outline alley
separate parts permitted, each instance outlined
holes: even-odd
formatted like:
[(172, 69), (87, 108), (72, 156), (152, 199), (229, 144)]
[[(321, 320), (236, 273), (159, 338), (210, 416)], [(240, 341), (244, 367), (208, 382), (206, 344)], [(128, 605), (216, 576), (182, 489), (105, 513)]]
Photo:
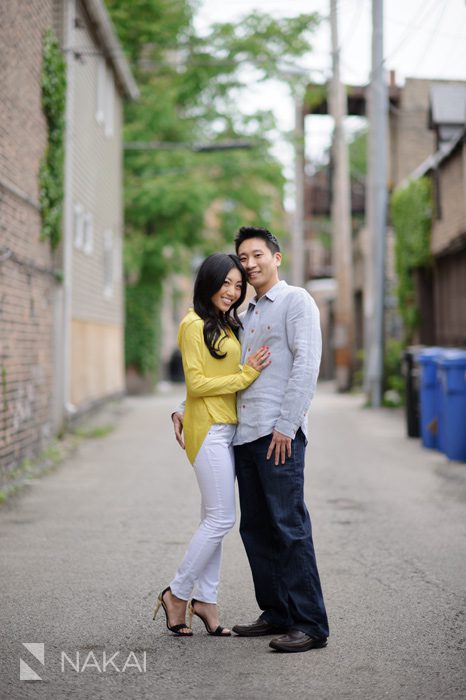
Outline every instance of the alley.
[[(268, 638), (209, 638), (198, 619), (193, 639), (176, 639), (165, 629), (162, 616), (152, 622), (152, 608), (158, 591), (168, 585), (198, 519), (198, 492), (190, 466), (173, 439), (169, 415), (179, 396), (174, 394), (125, 400), (116, 430), (106, 438), (84, 441), (74, 456), (52, 474), (33, 483), (0, 509), (0, 564), (2, 593), (0, 698), (15, 700), (22, 698), (87, 698), (163, 699), (239, 698), (255, 700), (300, 697), (320, 700), (398, 698), (464, 698), (466, 694), (466, 464), (448, 463), (442, 455), (423, 450), (417, 441), (407, 441), (400, 412), (364, 410), (361, 397), (337, 395), (329, 384), (320, 385), (311, 412), (311, 441), (307, 451), (306, 491), (331, 627), (328, 648), (303, 654), (279, 655), (268, 650)], [(220, 601), (223, 624), (252, 621), (257, 614), (248, 567), (236, 527), (226, 540)], [(20, 657), (41, 677), (42, 681), (20, 681)], [(44, 643), (44, 666), (21, 643)], [(103, 658), (118, 652), (114, 664), (103, 668)]]

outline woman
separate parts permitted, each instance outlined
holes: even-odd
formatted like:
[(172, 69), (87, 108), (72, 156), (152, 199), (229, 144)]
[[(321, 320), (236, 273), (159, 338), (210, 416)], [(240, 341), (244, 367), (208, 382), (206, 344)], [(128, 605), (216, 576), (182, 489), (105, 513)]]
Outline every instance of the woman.
[[(180, 324), (178, 342), (181, 351), (187, 391), (184, 419), (185, 445), (188, 458), (193, 465), (201, 492), (201, 522), (171, 584), (159, 594), (154, 614), (154, 619), (160, 607), (165, 611), (167, 628), (178, 636), (192, 636), (192, 616), (196, 615), (201, 618), (209, 634), (217, 636), (230, 636), (230, 631), (220, 626), (216, 606), (223, 538), (234, 525), (235, 515), (234, 479), (235, 475), (233, 450), (231, 445), (237, 421), (236, 410), (236, 392), (247, 388), (270, 362), (268, 348), (264, 347), (248, 358), (245, 365), (240, 365), (241, 348), (234, 332), (241, 324), (236, 311), (245, 298), (247, 283), (246, 274), (237, 256), (217, 253), (205, 259), (198, 272), (194, 288), (194, 310), (190, 310)], [(190, 621), (188, 627), (185, 622), (186, 609), (194, 587), (196, 596), (189, 604)]]

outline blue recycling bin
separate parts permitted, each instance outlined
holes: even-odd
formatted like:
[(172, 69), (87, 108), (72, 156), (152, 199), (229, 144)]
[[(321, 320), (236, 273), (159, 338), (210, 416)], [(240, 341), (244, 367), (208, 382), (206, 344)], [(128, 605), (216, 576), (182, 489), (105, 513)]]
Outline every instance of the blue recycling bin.
[(443, 451), (450, 460), (466, 461), (466, 350), (452, 350), (444, 351), (438, 362), (438, 383), (442, 392), (443, 414)]
[(420, 407), (421, 441), (424, 446), (431, 449), (439, 449), (438, 433), (440, 392), (437, 379), (437, 368), (436, 359), (440, 357), (445, 349), (438, 347), (430, 347), (424, 349), (419, 352), (416, 359), (420, 369)]
[(442, 381), (442, 374), (441, 363), (445, 355), (450, 350), (446, 349), (442, 349), (435, 357), (436, 376), (435, 395), (436, 424), (437, 430), (437, 442), (436, 447), (440, 452), (445, 453), (446, 447), (446, 394), (443, 390)]

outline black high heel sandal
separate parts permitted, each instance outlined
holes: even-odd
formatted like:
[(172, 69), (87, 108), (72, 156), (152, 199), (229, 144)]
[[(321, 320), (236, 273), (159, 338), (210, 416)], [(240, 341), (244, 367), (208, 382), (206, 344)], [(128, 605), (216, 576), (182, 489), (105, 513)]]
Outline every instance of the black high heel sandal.
[(207, 621), (200, 613), (195, 611), (194, 604), (199, 601), (194, 598), (188, 603), (189, 621), (189, 627), (192, 627), (192, 620), (193, 614), (200, 618), (204, 625), (208, 634), (212, 636), (222, 637), (226, 637), (231, 636), (231, 631), (225, 631), (225, 628), (220, 625), (214, 630), (210, 628)]
[(176, 625), (170, 626), (169, 623), (168, 611), (165, 604), (163, 600), (163, 596), (167, 591), (171, 591), (170, 587), (167, 587), (158, 595), (157, 602), (155, 607), (153, 617), (154, 621), (161, 606), (165, 614), (166, 622), (167, 629), (177, 636), (184, 637), (188, 637), (193, 636), (192, 630), (189, 632), (182, 632), (179, 630), (186, 629), (190, 629), (186, 623), (181, 623)]

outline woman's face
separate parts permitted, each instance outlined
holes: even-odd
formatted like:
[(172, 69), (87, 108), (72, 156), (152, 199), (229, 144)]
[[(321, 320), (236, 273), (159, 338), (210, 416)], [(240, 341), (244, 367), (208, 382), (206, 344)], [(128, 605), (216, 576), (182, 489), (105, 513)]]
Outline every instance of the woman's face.
[(242, 282), (241, 272), (234, 266), (228, 273), (223, 284), (219, 290), (211, 297), (211, 301), (216, 310), (226, 313), (231, 307), (241, 296)]

